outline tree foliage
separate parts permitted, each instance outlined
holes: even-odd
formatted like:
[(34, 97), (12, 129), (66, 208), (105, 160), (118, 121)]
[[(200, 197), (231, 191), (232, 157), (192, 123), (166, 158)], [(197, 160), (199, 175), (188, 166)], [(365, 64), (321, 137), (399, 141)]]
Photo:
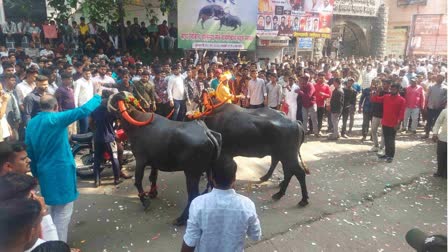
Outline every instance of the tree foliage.
[[(112, 20), (117, 20), (119, 16), (118, 1), (122, 1), (124, 5), (131, 4), (137, 4), (135, 3), (143, 4), (147, 13), (147, 17), (151, 17), (154, 16), (154, 11), (152, 11), (153, 6), (150, 1), (140, 0), (48, 0), (48, 5), (55, 9), (55, 13), (51, 13), (52, 17), (59, 21), (70, 18), (73, 14), (74, 10), (82, 9), (89, 19), (93, 18), (99, 22), (106, 22)], [(154, 0), (160, 2), (160, 11), (164, 14), (176, 8), (176, 0)]]

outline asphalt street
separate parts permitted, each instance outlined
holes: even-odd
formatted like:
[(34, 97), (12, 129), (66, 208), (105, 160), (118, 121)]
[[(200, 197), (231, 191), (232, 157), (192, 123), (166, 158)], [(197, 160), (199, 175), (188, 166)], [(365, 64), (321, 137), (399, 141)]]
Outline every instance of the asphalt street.
[[(293, 178), (286, 194), (280, 201), (274, 202), (270, 198), (278, 189), (278, 183), (283, 176), (280, 164), (271, 180), (261, 184), (257, 181), (268, 169), (270, 162), (269, 156), (262, 159), (237, 157), (238, 169), (236, 187), (238, 192), (251, 198), (256, 204), (263, 231), (263, 239), (259, 242), (247, 242), (247, 251), (412, 251), (403, 238), (407, 230), (416, 227), (431, 233), (446, 233), (447, 201), (446, 180), (432, 177), (436, 167), (435, 145), (429, 140), (422, 140), (417, 135), (399, 134), (397, 138), (397, 153), (394, 162), (389, 164), (378, 160), (375, 153), (369, 151), (373, 142), (360, 142), (359, 129), (355, 128), (354, 136), (334, 142), (319, 138), (309, 137), (302, 148), (302, 155), (312, 174), (306, 177), (311, 203), (305, 208), (297, 208), (301, 195), (297, 180)], [(159, 173), (159, 197), (153, 200), (150, 210), (145, 212), (138, 198), (132, 179), (116, 187), (112, 185), (111, 171), (106, 171), (103, 187), (93, 189), (93, 180), (79, 180), (80, 197), (75, 204), (75, 210), (69, 232), (69, 242), (72, 247), (80, 248), (84, 251), (180, 251), (185, 227), (175, 227), (170, 224), (181, 212), (186, 203), (185, 182), (183, 173)], [(149, 189), (149, 168), (145, 175), (144, 186)], [(200, 185), (205, 188), (205, 179)]]

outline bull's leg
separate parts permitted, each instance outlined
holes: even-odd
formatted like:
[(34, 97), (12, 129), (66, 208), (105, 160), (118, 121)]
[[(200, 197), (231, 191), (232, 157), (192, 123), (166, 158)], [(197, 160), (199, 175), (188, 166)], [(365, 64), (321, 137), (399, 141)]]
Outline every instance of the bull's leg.
[(290, 164), (288, 162), (282, 161), (283, 168), (284, 174), (284, 179), (280, 184), (280, 188), (279, 192), (278, 192), (272, 196), (273, 201), (274, 200), (278, 200), (284, 196), (286, 192), (288, 186), (291, 179), (294, 174)]
[(150, 183), (151, 183), (149, 195), (150, 198), (156, 198), (158, 194), (157, 187), (158, 169), (153, 167), (152, 166), (151, 171), (149, 178)]
[(234, 26), (233, 30), (231, 31), (235, 31), (238, 27), (239, 26)]
[(299, 207), (303, 207), (309, 204), (308, 199), (309, 199), (308, 194), (306, 183), (306, 174), (303, 168), (299, 166), (301, 165), (297, 162), (297, 166), (295, 166), (293, 170), (294, 174), (297, 178), (299, 182), (301, 188), (302, 194), (302, 200), (298, 203)]
[(260, 181), (265, 182), (263, 181), (267, 181), (270, 177), (271, 178), (272, 175), (279, 161), (278, 159), (272, 156), (271, 157), (271, 165), (268, 171), (265, 175), (260, 178)]
[(135, 185), (137, 189), (139, 194), (138, 195), (143, 205), (145, 210), (147, 210), (149, 208), (150, 204), (150, 199), (148, 195), (144, 192), (142, 184), (144, 173), (145, 163), (140, 161), (136, 160), (135, 177)]
[(204, 26), (205, 19), (203, 18), (202, 17), (201, 23), (202, 29), (205, 29)]
[(189, 174), (185, 173), (186, 177), (187, 186), (188, 198), (188, 203), (186, 207), (184, 209), (180, 217), (179, 217), (175, 220), (173, 224), (177, 226), (180, 226), (185, 225), (188, 219), (190, 205), (193, 199), (197, 197), (199, 194), (199, 187), (200, 175), (193, 174)]
[(219, 30), (223, 29), (222, 28), (222, 21), (220, 24)]

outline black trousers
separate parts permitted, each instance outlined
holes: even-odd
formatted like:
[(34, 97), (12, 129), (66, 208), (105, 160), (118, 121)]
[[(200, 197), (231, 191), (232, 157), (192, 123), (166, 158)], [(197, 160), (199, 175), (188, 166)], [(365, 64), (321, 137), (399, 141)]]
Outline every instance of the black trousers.
[(318, 127), (318, 131), (320, 132), (322, 127), (323, 115), (324, 117), (325, 111), (325, 107), (318, 107), (317, 109), (317, 113)]
[(437, 156), (438, 168), (437, 173), (441, 175), (442, 177), (446, 178), (447, 176), (447, 142), (445, 142), (438, 140), (437, 145)]
[(427, 135), (431, 131), (433, 126), (434, 126), (435, 122), (443, 109), (429, 109), (428, 107), (427, 114), (427, 122), (425, 128), (425, 132)]
[(388, 157), (393, 158), (395, 154), (395, 142), (396, 132), (395, 128), (382, 125), (383, 132), (385, 145), (385, 155)]
[(249, 105), (249, 108), (252, 109), (263, 108), (264, 106), (263, 102), (262, 104), (256, 105)]
[(342, 124), (341, 135), (345, 135), (346, 134), (347, 122), (349, 116), (350, 110), (350, 108), (349, 107), (345, 107), (344, 109), (343, 107), (342, 116)]
[(371, 122), (372, 117), (372, 113), (370, 112), (363, 112), (363, 116), (362, 131), (362, 136), (365, 137), (366, 137), (369, 131), (369, 127)]
[(120, 178), (120, 170), (121, 170), (118, 159), (117, 148), (116, 142), (112, 142), (103, 143), (95, 142), (94, 145), (94, 169), (95, 175), (100, 174), (101, 172), (101, 163), (103, 162), (104, 158), (104, 154), (106, 151), (111, 158), (111, 160), (114, 175), (114, 179), (117, 180)]

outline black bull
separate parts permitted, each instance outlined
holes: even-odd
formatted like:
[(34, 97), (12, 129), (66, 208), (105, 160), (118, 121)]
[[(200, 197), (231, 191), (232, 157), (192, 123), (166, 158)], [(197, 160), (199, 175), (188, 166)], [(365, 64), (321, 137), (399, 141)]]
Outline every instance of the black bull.
[[(209, 173), (209, 170), (213, 162), (219, 157), (221, 148), (221, 135), (208, 129), (203, 122), (198, 121), (186, 122), (178, 122), (169, 120), (164, 117), (158, 115), (154, 115), (154, 119), (150, 124), (140, 127), (134, 125), (123, 119), (123, 114), (126, 113), (137, 121), (144, 121), (150, 118), (151, 113), (144, 113), (136, 110), (132, 107), (128, 107), (126, 111), (120, 113), (123, 127), (131, 144), (131, 149), (136, 159), (135, 178), (135, 185), (138, 190), (140, 199), (146, 210), (149, 206), (150, 202), (149, 195), (143, 191), (142, 182), (145, 167), (150, 165), (153, 170), (158, 170), (170, 172), (177, 171), (184, 171), (186, 178), (188, 197), (188, 203), (180, 217), (175, 220), (175, 225), (184, 225), (187, 219), (190, 203), (195, 197), (199, 195), (199, 183), (201, 175), (205, 172)], [(113, 110), (117, 111), (117, 103), (124, 100), (124, 94), (120, 93), (109, 98), (109, 110)], [(152, 173), (150, 177), (152, 197), (157, 193), (156, 188), (157, 173)]]
[[(228, 156), (233, 157), (237, 156), (254, 157), (258, 157), (271, 156), (272, 162), (268, 173), (260, 179), (264, 181), (270, 178), (278, 162), (281, 162), (284, 170), (284, 179), (280, 185), (280, 191), (272, 196), (273, 199), (277, 200), (284, 196), (292, 176), (296, 176), (300, 184), (302, 195), (302, 199), (299, 203), (300, 207), (308, 204), (308, 195), (305, 177), (305, 168), (300, 153), (300, 147), (304, 140), (305, 134), (304, 130), (299, 124), (288, 119), (280, 112), (268, 108), (252, 109), (245, 109), (233, 104), (225, 104), (215, 109), (211, 115), (204, 117), (204, 121), (209, 129), (221, 133), (222, 137), (222, 147), (221, 156)], [(297, 159), (299, 154), (301, 162)]]
[[(305, 138), (305, 132), (302, 126), (298, 122), (294, 122), (286, 118), (282, 113), (268, 108), (252, 109), (245, 109), (233, 104), (226, 104), (215, 109), (211, 115), (204, 117), (204, 121), (209, 129), (221, 133), (222, 137), (222, 147), (220, 160), (228, 160), (236, 156), (259, 157), (271, 156), (271, 165), (268, 172), (259, 179), (264, 182), (271, 177), (278, 163), (281, 162), (284, 170), (284, 179), (280, 184), (280, 191), (272, 196), (273, 200), (278, 200), (284, 196), (292, 176), (296, 176), (300, 184), (303, 199), (299, 202), (299, 206), (306, 206), (308, 203), (308, 194), (306, 184), (306, 177), (305, 168), (300, 152), (300, 148)], [(151, 176), (157, 177), (157, 169), (151, 169)], [(298, 160), (298, 155), (301, 160)]]

